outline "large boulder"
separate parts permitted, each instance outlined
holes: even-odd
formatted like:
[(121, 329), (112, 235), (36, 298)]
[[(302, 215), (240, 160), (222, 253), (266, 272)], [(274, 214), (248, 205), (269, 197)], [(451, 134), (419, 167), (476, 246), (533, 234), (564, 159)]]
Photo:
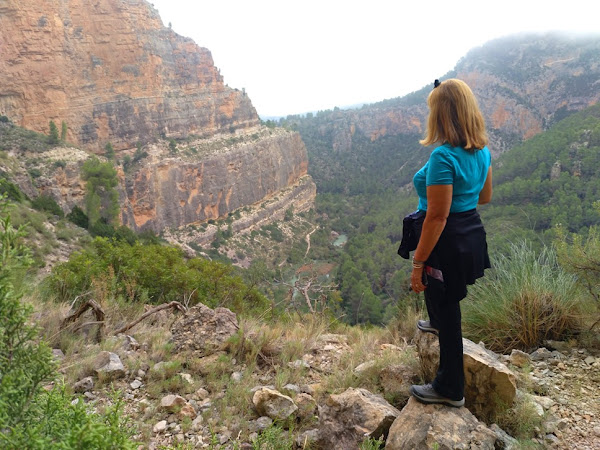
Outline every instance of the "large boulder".
[(118, 355), (114, 353), (106, 351), (101, 351), (96, 357), (93, 364), (97, 375), (102, 378), (112, 380), (125, 377), (125, 368)]
[(255, 392), (252, 400), (256, 410), (261, 416), (267, 416), (274, 420), (285, 420), (294, 414), (295, 414), (298, 408), (291, 398), (275, 390), (264, 387)]
[(427, 450), (432, 448), (449, 449), (465, 449), (494, 450), (497, 439), (496, 434), (481, 423), (477, 419), (467, 408), (454, 408), (441, 405), (422, 405), (412, 397), (408, 402), (392, 425), (385, 446), (386, 450), (422, 449)]
[[(493, 416), (500, 402), (504, 407), (512, 405), (516, 396), (516, 376), (508, 367), (499, 360), (498, 356), (482, 347), (467, 339), (463, 338), (463, 355), (465, 379), (465, 406), (478, 417), (483, 419)], [(438, 338), (434, 334), (417, 331), (416, 343), (424, 379), (429, 382), (435, 378), (439, 362), (439, 345)]]
[(356, 449), (368, 437), (378, 438), (387, 435), (391, 425), (401, 412), (391, 405), (380, 396), (363, 389), (350, 388), (338, 395), (331, 394), (323, 405), (319, 406), (319, 430), (318, 447), (326, 449)]
[(178, 320), (174, 324), (171, 329), (172, 336), (171, 340), (175, 345), (176, 351), (189, 351), (194, 352), (196, 356), (203, 356), (212, 354), (220, 350), (224, 349), (229, 338), (235, 334), (239, 328), (237, 319), (235, 313), (226, 308), (219, 307), (212, 309), (202, 304), (198, 304), (190, 309)]

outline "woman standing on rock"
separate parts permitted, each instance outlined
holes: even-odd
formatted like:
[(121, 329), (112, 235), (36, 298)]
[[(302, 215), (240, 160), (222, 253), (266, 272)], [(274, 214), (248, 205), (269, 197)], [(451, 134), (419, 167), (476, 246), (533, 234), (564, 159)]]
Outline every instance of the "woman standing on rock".
[[(408, 253), (418, 241), (412, 262), (411, 289), (417, 293), (424, 292), (430, 321), (419, 320), (417, 325), (420, 330), (438, 334), (440, 347), (440, 360), (437, 375), (431, 384), (411, 386), (411, 394), (422, 403), (439, 403), (457, 407), (464, 406), (464, 381), (460, 302), (467, 294), (467, 286), (484, 275), (484, 269), (490, 268), (485, 231), (476, 208), (477, 204), (489, 203), (492, 195), (492, 171), (484, 120), (471, 89), (462, 80), (450, 79), (442, 82), (436, 81), (427, 101), (429, 109), (426, 136), (420, 143), (425, 146), (437, 144), (428, 161), (415, 175), (413, 180), (419, 199), (418, 211), (405, 218), (405, 228), (399, 253), (408, 259)], [(412, 236), (412, 247), (407, 236)]]

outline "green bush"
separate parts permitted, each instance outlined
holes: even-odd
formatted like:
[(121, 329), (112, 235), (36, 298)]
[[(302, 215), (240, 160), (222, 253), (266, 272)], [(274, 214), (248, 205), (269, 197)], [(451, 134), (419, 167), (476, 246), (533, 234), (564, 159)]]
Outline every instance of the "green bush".
[(83, 401), (73, 404), (62, 386), (56, 386), (48, 393), (42, 387), (56, 378), (57, 373), (50, 349), (45, 343), (39, 341), (39, 331), (30, 321), (31, 309), (21, 302), (20, 295), (14, 288), (16, 278), (22, 276), (24, 271), (31, 263), (30, 251), (20, 243), (24, 233), (23, 227), (15, 230), (4, 197), (0, 205), (0, 403), (0, 448), (20, 448), (35, 449), (58, 448), (66, 449), (85, 448), (110, 449), (128, 449), (136, 447), (129, 439), (129, 433), (122, 418), (119, 402), (100, 415), (88, 410)]
[(4, 178), (0, 178), (0, 195), (6, 194), (8, 199), (17, 202), (21, 202), (25, 197), (19, 187), (11, 182)]
[(87, 229), (89, 225), (89, 221), (88, 217), (83, 210), (79, 207), (75, 205), (71, 211), (66, 217), (70, 221), (76, 225), (82, 228)]
[(512, 244), (507, 256), (500, 256), (493, 263), (494, 269), (469, 289), (470, 293), (463, 303), (463, 327), (465, 336), (477, 342), (481, 340), (492, 350), (505, 353), (513, 349), (530, 350), (537, 348), (547, 339), (560, 340), (579, 332), (581, 328), (580, 302), (577, 294), (575, 277), (563, 271), (557, 263), (556, 255), (551, 249), (546, 247), (537, 255), (528, 243)]
[(198, 258), (186, 259), (182, 251), (178, 248), (154, 244), (146, 245), (139, 243), (130, 245), (125, 242), (98, 237), (93, 242), (89, 249), (73, 254), (69, 261), (55, 267), (47, 281), (51, 289), (60, 301), (72, 300), (74, 296), (89, 291), (94, 281), (103, 280), (110, 289), (109, 295), (120, 296), (131, 301), (135, 301), (146, 298), (153, 303), (159, 303), (176, 300), (189, 299), (190, 304), (202, 303), (212, 306), (225, 306), (237, 312), (248, 312), (255, 308), (262, 309), (268, 307), (268, 301), (256, 289), (246, 286), (240, 276), (235, 275), (233, 266)]
[(41, 195), (30, 202), (33, 208), (39, 211), (45, 211), (60, 217), (64, 217), (64, 213), (56, 201), (52, 197), (45, 195)]

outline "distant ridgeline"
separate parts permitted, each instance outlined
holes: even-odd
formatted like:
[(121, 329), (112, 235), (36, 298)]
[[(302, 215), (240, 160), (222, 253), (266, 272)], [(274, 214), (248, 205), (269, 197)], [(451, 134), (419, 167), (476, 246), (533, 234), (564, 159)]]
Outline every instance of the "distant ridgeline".
[[(597, 84), (600, 77), (600, 35), (593, 37), (575, 37), (561, 33), (517, 35), (492, 41), (470, 52), (458, 62), (455, 68), (440, 79), (455, 77), (465, 80), (475, 92), (485, 117), (490, 137), (490, 149), (495, 156), (549, 128), (553, 124), (574, 113), (600, 101), (600, 90)], [(374, 193), (410, 183), (413, 174), (428, 158), (430, 150), (419, 147), (418, 140), (424, 133), (427, 112), (426, 99), (436, 75), (432, 74), (432, 80), (424, 80), (425, 88), (406, 96), (364, 106), (360, 109), (324, 111), (304, 117), (290, 116), (280, 121), (283, 125), (299, 131), (307, 146), (311, 170), (320, 192), (343, 192), (347, 194)]]

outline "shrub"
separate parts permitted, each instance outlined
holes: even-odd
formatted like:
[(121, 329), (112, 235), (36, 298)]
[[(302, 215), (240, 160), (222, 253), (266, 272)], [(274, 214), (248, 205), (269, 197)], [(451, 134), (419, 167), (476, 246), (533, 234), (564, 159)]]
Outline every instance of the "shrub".
[(3, 197), (0, 210), (0, 318), (0, 447), (37, 449), (54, 448), (90, 448), (107, 449), (118, 448), (129, 449), (135, 447), (128, 437), (128, 432), (121, 417), (120, 404), (108, 409), (103, 415), (90, 412), (82, 401), (72, 404), (72, 400), (65, 392), (64, 387), (55, 387), (47, 393), (42, 386), (56, 378), (56, 371), (51, 352), (46, 344), (39, 341), (39, 331), (29, 320), (31, 309), (21, 302), (20, 296), (14, 288), (14, 281), (31, 263), (30, 251), (19, 243), (24, 234), (23, 228), (14, 228)]
[(65, 301), (89, 290), (95, 280), (108, 277), (113, 295), (136, 301), (147, 296), (150, 302), (157, 303), (188, 298), (191, 304), (202, 303), (212, 306), (225, 306), (237, 312), (245, 312), (257, 308), (261, 309), (267, 307), (267, 300), (256, 289), (246, 286), (240, 276), (234, 275), (234, 267), (217, 262), (196, 258), (187, 260), (180, 249), (156, 244), (144, 245), (138, 242), (134, 245), (99, 237), (92, 242), (91, 248), (72, 255), (69, 261), (55, 267), (47, 282), (60, 301)]
[(64, 213), (56, 201), (52, 197), (45, 195), (41, 195), (30, 202), (33, 208), (39, 211), (45, 211), (60, 217), (64, 217)]
[(49, 124), (49, 135), (48, 140), (49, 144), (56, 145), (59, 141), (59, 132), (57, 127), (54, 121), (50, 121)]
[(464, 332), (465, 336), (475, 341), (483, 341), (494, 351), (507, 352), (513, 349), (530, 350), (536, 348), (548, 339), (561, 340), (581, 330), (581, 319), (579, 300), (576, 294), (576, 279), (558, 266), (555, 253), (546, 247), (537, 255), (528, 243), (512, 244), (507, 256), (501, 256), (494, 261), (494, 269), (470, 288), (470, 298), (463, 302)]
[(80, 227), (87, 229), (89, 224), (89, 220), (88, 217), (82, 209), (78, 206), (74, 206), (70, 213), (66, 216), (69, 221)]
[(16, 202), (20, 202), (24, 199), (24, 195), (18, 186), (12, 183), (4, 178), (0, 178), (0, 195), (6, 194), (7, 198), (8, 199)]

